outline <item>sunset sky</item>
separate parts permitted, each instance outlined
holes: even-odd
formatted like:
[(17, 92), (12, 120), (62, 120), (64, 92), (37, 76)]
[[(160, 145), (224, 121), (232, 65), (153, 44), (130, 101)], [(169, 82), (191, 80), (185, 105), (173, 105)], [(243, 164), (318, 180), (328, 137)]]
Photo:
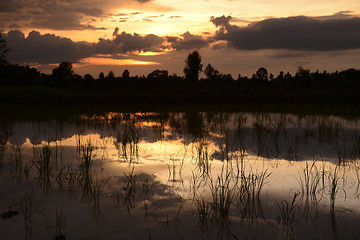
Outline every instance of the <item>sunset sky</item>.
[(0, 29), (9, 48), (8, 59), (11, 63), (25, 64), (36, 67), (47, 74), (62, 61), (71, 61), (77, 74), (91, 73), (96, 78), (100, 72), (108, 73), (111, 69), (116, 75), (121, 75), (124, 69), (128, 69), (131, 75), (146, 75), (156, 69), (165, 69), (172, 73), (183, 75), (184, 62), (187, 55), (195, 49), (199, 50), (203, 65), (210, 63), (221, 72), (232, 74), (235, 79), (238, 74), (250, 76), (260, 67), (265, 67), (276, 76), (281, 71), (293, 73), (301, 66), (312, 71), (332, 71), (360, 67), (360, 0), (301, 0), (286, 1), (282, 0), (230, 0), (226, 1), (204, 0), (131, 0), (127, 1), (115, 0), (0, 0)]

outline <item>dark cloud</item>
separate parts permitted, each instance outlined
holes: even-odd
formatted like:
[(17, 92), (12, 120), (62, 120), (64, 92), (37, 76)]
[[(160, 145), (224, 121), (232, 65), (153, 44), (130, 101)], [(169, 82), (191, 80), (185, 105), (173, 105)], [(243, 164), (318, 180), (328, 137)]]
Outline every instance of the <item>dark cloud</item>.
[(122, 34), (116, 34), (114, 39), (110, 40), (106, 39), (99, 39), (99, 42), (96, 44), (98, 53), (106, 54), (119, 53), (124, 53), (136, 51), (146, 51), (155, 50), (159, 49), (164, 41), (164, 39), (155, 35), (151, 34), (143, 36), (135, 33), (132, 35), (125, 32), (120, 33)]
[(196, 35), (192, 35), (191, 33), (187, 32), (180, 36), (183, 38), (175, 37), (167, 37), (167, 41), (170, 43), (172, 48), (177, 50), (190, 49), (198, 49), (203, 48), (209, 46), (210, 41), (207, 39), (205, 39), (200, 36)]
[(40, 64), (56, 63), (64, 61), (76, 62), (93, 54), (93, 52), (91, 44), (74, 42), (71, 39), (58, 37), (52, 34), (46, 34), (42, 35), (38, 32), (34, 31), (30, 32), (26, 39), (22, 32), (18, 30), (13, 30), (4, 35), (4, 37), (10, 50), (8, 56), (9, 61), (13, 63), (22, 63), (26, 62), (31, 63), (42, 63)]
[(142, 12), (134, 12), (130, 13), (132, 15), (136, 15), (144, 13)]
[(117, 26), (114, 30), (114, 31), (112, 35), (114, 37), (118, 36), (119, 29)]
[(81, 19), (79, 16), (69, 12), (62, 12), (64, 13), (60, 13), (52, 15), (51, 15), (37, 19), (35, 19), (31, 22), (31, 26), (33, 27), (40, 28), (58, 30), (106, 30), (106, 28), (102, 27), (96, 27), (90, 24), (85, 24), (81, 23)]
[(337, 13), (342, 17), (336, 18), (336, 13), (333, 17), (321, 18), (301, 16), (282, 18), (273, 18), (250, 24), (246, 27), (240, 27), (230, 24), (232, 17), (230, 16), (227, 17), (223, 16), (215, 18), (212, 16), (210, 20), (215, 26), (220, 28), (214, 37), (218, 40), (223, 40), (227, 41), (228, 46), (245, 50), (272, 49), (302, 50), (313, 51), (318, 51), (339, 50), (360, 48), (360, 18), (356, 17), (351, 17), (345, 13)]
[(16, 3), (10, 0), (3, 0), (1, 1), (0, 2), (0, 12), (7, 13), (14, 13), (19, 11), (22, 7)]
[(153, 0), (134, 0), (140, 3), (144, 3), (151, 2)]
[(118, 13), (113, 15), (113, 16), (124, 17), (133, 16), (141, 14), (143, 14), (143, 12), (132, 12), (130, 13)]
[(32, 0), (27, 1), (17, 0), (13, 0), (9, 1), (0, 1), (0, 12), (3, 12), (0, 16), (0, 27), (5, 28), (9, 28), (10, 26), (15, 24), (22, 27), (40, 28), (58, 30), (94, 30), (105, 29), (105, 28), (87, 24), (87, 18), (91, 17), (95, 17), (99, 18), (105, 16), (105, 12), (101, 8), (95, 6), (100, 6), (99, 2), (87, 1), (75, 1), (71, 0), (55, 1)]
[(84, 7), (79, 6), (75, 7), (71, 7), (63, 8), (70, 12), (81, 13), (88, 16), (99, 17), (104, 16), (104, 11), (98, 8)]
[(63, 61), (78, 62), (82, 59), (100, 54), (109, 54), (114, 55), (134, 52), (139, 51), (159, 51), (162, 47), (164, 39), (155, 35), (151, 34), (143, 36), (135, 33), (133, 35), (125, 32), (118, 34), (119, 30), (117, 27), (113, 33), (113, 39), (99, 39), (98, 43), (79, 42), (75, 42), (68, 38), (61, 37), (51, 34), (45, 34), (43, 35), (36, 31), (31, 31), (27, 37), (25, 37), (24, 33), (18, 30), (13, 30), (3, 35), (10, 50), (8, 54), (8, 60), (12, 63), (38, 63), (43, 64), (58, 63)]

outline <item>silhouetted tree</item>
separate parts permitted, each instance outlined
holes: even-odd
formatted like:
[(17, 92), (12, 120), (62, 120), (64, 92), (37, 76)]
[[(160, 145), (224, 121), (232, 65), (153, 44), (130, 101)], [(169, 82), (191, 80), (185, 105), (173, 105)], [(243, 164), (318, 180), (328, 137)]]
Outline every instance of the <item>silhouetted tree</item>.
[(185, 62), (186, 64), (183, 71), (184, 71), (186, 80), (187, 80), (190, 82), (194, 82), (198, 80), (199, 80), (199, 74), (202, 70), (201, 57), (198, 52), (199, 51), (195, 51), (191, 53), (190, 53), (187, 58)]
[(7, 63), (6, 56), (6, 54), (9, 50), (6, 45), (5, 41), (2, 37), (1, 32), (0, 30), (0, 64), (4, 64)]
[(116, 78), (115, 77), (115, 73), (114, 75), (113, 71), (109, 71), (108, 76), (107, 74), (107, 78), (112, 79)]
[(308, 89), (312, 88), (310, 86), (312, 83), (312, 77), (310, 73), (310, 70), (306, 70), (300, 66), (299, 66), (295, 76), (293, 80), (294, 81), (295, 89), (299, 90), (300, 89)]
[(122, 78), (128, 79), (130, 76), (130, 72), (126, 69), (123, 71)]
[(100, 72), (99, 77), (100, 80), (103, 80), (105, 77), (104, 73), (102, 72)]
[(60, 63), (58, 68), (53, 69), (52, 74), (53, 78), (55, 81), (57, 85), (61, 85), (62, 87), (69, 86), (69, 85), (74, 73), (72, 69), (72, 63), (68, 62), (64, 62)]
[(0, 85), (15, 86), (31, 86), (38, 85), (41, 83), (40, 78), (40, 72), (35, 69), (28, 66), (22, 66), (10, 64), (0, 64)]
[(149, 74), (148, 74), (147, 78), (160, 80), (167, 79), (168, 77), (168, 71), (166, 70), (161, 70), (157, 69), (155, 70)]
[(84, 80), (82, 86), (85, 88), (89, 88), (93, 87), (94, 81), (95, 79), (91, 76), (93, 75), (87, 74), (84, 75)]
[(268, 80), (268, 73), (267, 69), (266, 69), (262, 67), (258, 69), (256, 73), (256, 78), (260, 80)]
[(220, 75), (219, 71), (214, 68), (213, 68), (211, 64), (208, 64), (205, 69), (204, 72), (208, 79), (219, 77), (219, 73)]

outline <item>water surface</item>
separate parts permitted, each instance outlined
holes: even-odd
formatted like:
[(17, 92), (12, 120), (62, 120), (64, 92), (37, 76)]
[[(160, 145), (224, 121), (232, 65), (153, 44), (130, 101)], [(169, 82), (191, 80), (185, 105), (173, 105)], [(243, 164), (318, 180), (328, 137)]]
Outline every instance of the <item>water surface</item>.
[(4, 239), (218, 239), (358, 239), (360, 235), (357, 225), (360, 214), (359, 194), (360, 178), (360, 122), (358, 118), (346, 118), (335, 116), (229, 112), (181, 112), (159, 113), (155, 112), (137, 113), (108, 112), (94, 115), (76, 115), (65, 120), (15, 120), (1, 125), (0, 170), (0, 194), (1, 234)]

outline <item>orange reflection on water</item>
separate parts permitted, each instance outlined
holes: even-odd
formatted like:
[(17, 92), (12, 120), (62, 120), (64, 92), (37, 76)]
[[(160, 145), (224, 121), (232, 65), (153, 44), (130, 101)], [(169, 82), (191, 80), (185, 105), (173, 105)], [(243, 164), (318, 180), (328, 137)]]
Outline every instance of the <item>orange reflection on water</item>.
[(156, 116), (159, 114), (150, 112), (145, 113), (141, 112), (131, 113), (110, 112), (107, 113), (102, 115), (96, 115), (96, 114), (91, 116), (87, 115), (80, 115), (81, 119), (88, 120), (103, 120), (122, 119), (132, 119), (144, 117)]

